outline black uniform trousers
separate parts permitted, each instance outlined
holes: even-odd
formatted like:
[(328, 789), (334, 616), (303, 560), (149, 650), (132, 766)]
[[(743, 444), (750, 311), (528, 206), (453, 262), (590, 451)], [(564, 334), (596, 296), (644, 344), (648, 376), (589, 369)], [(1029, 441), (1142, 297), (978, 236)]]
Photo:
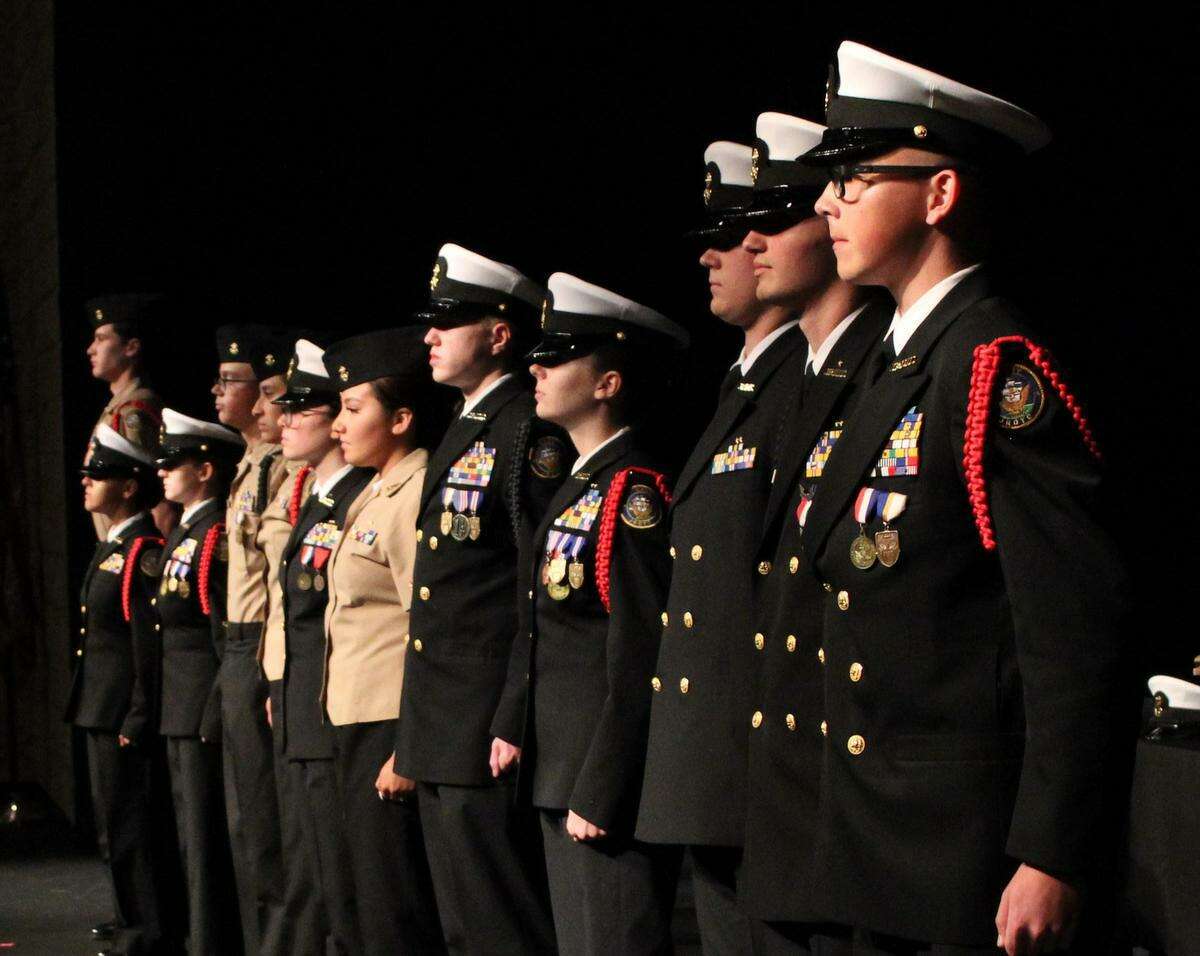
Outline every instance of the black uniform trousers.
[(682, 856), (681, 847), (649, 844), (627, 838), (606, 838), (592, 842), (574, 842), (565, 829), (566, 811), (542, 810), (541, 817), (545, 855), (558, 947), (563, 956), (590, 956), (664, 954), (673, 952), (670, 924)]
[(536, 816), (514, 806), (515, 775), (510, 775), (491, 785), (471, 786), (419, 783), (418, 794), (421, 823), (447, 948), (451, 953), (525, 954), (552, 953), (556, 950), (543, 853)]
[(846, 927), (780, 923), (771, 925), (771, 932), (765, 942), (760, 941), (754, 952), (758, 956), (797, 956), (801, 954), (816, 956), (992, 956), (1003, 951), (993, 947), (980, 947), (922, 943), (910, 941), (884, 934)]
[(444, 953), (443, 938), (424, 845), (416, 796), (402, 800), (380, 800), (375, 784), (380, 770), (393, 753), (396, 719), (334, 726), (335, 768), (354, 882), (354, 890), (363, 950), (369, 956)]
[(333, 759), (287, 760), (280, 762), (290, 781), (290, 788), (301, 805), (299, 813), (306, 853), (313, 864), (324, 915), (327, 921), (326, 931), (338, 956), (355, 956), (363, 951), (354, 896), (354, 878), (347, 843), (335, 768)]
[[(273, 764), (284, 875), (282, 917), (286, 927), (287, 956), (324, 956), (328, 923), (324, 912), (315, 862), (309, 851), (304, 832), (304, 798), (299, 789), (301, 782), (298, 776), (289, 773), (288, 762), (283, 753), (284, 736), (281, 719), (276, 719), (272, 727), (273, 747)], [(268, 684), (274, 713), (281, 715), (282, 680)]]
[(246, 951), (251, 956), (287, 956), (292, 952), (290, 928), (285, 910), (285, 876), (273, 760), (273, 744), (265, 713), (267, 688), (256, 656), (262, 625), (229, 623), (220, 673), (222, 733), (226, 806)]
[(163, 831), (171, 821), (169, 788), (165, 786), (165, 758), (161, 738), (153, 737), (145, 744), (120, 747), (117, 734), (88, 728), (86, 739), (95, 824), (104, 860), (110, 869), (121, 948), (131, 956), (166, 950), (179, 904), (171, 893), (178, 881), (171, 868), (178, 860), (162, 843)]
[(236, 956), (244, 951), (225, 813), (221, 746), (195, 737), (168, 737), (167, 751), (181, 859), (186, 877), (189, 918), (188, 956)]

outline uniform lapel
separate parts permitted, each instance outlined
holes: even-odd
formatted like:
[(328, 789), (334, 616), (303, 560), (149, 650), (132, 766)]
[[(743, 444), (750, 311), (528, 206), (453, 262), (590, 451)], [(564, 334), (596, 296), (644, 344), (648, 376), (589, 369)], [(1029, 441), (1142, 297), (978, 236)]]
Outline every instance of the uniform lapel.
[(419, 513), (423, 513), (431, 497), (442, 485), (446, 472), (502, 408), (525, 390), (525, 384), (515, 375), (499, 386), (465, 417), (460, 416), (451, 423), (437, 449), (431, 454), (424, 478)]
[(947, 295), (921, 324), (895, 360), (888, 359), (874, 385), (868, 387), (831, 454), (825, 467), (806, 522), (801, 544), (813, 560), (817, 558), (833, 526), (848, 506), (893, 428), (929, 380), (925, 362), (934, 344), (964, 310), (988, 294), (987, 280), (981, 271), (964, 279)]
[[(786, 428), (776, 459), (778, 463), (764, 517), (764, 535), (768, 535), (791, 498), (809, 453), (849, 385), (854, 379), (863, 363), (878, 347), (891, 314), (890, 305), (871, 305), (852, 322), (826, 358), (822, 372), (806, 386), (803, 402), (797, 413), (786, 417)], [(831, 369), (842, 369), (846, 373), (842, 378), (826, 374)]]
[(785, 332), (756, 359), (749, 374), (741, 378), (740, 382), (724, 396), (711, 421), (701, 436), (675, 484), (672, 509), (687, 495), (697, 480), (710, 464), (712, 457), (719, 452), (726, 436), (753, 411), (762, 389), (795, 348), (802, 347), (802, 333), (794, 326)]

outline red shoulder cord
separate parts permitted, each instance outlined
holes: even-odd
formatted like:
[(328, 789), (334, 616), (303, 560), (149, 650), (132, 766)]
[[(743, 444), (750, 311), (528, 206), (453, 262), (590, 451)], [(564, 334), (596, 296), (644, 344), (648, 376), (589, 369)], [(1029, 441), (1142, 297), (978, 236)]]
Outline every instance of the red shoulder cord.
[(140, 400), (133, 400), (123, 403), (114, 410), (111, 428), (119, 432), (120, 419), (121, 413), (124, 409), (132, 407), (137, 410), (144, 411), (154, 420), (156, 424), (162, 425), (161, 416), (152, 405)]
[(964, 441), (963, 464), (971, 507), (984, 549), (990, 551), (997, 547), (991, 519), (983, 460), (988, 427), (992, 409), (992, 393), (998, 369), (1002, 346), (1009, 344), (1019, 344), (1024, 347), (1033, 363), (1039, 367), (1046, 379), (1056, 390), (1078, 426), (1083, 442), (1091, 454), (1099, 461), (1102, 456), (1081, 406), (1051, 363), (1049, 352), (1023, 336), (1012, 335), (1000, 337), (975, 348), (967, 410)]
[(198, 575), (199, 600), (202, 613), (208, 616), (211, 612), (211, 604), (208, 585), (213, 555), (218, 539), (225, 530), (225, 522), (217, 522), (207, 532), (203, 543)]
[(137, 565), (139, 555), (141, 551), (148, 543), (161, 546), (165, 543), (163, 538), (155, 536), (143, 536), (134, 540), (125, 561), (121, 592), (123, 616), (125, 623), (131, 622), (131, 591), (133, 571)]
[(303, 489), (305, 481), (312, 469), (309, 465), (304, 465), (297, 473), (288, 506), (288, 521), (293, 526), (297, 523), (303, 495)]
[(596, 543), (595, 578), (598, 592), (606, 611), (611, 613), (610, 588), (611, 548), (616, 521), (629, 476), (634, 473), (642, 474), (653, 480), (654, 484), (668, 507), (672, 500), (671, 492), (664, 475), (648, 469), (632, 467), (619, 471), (609, 484), (601, 514), (601, 521)]

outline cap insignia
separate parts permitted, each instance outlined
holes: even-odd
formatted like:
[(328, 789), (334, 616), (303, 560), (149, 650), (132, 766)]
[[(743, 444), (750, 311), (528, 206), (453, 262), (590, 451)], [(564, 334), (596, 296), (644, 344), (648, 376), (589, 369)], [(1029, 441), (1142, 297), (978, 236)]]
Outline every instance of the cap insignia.
[(240, 350), (237, 342), (235, 341), (230, 343), (228, 350), (230, 355), (238, 355)]
[(752, 184), (756, 184), (759, 173), (760, 154), (758, 148), (754, 147), (751, 154), (751, 165), (750, 172)]
[(928, 135), (928, 130), (926, 126), (921, 124), (919, 124), (913, 127), (913, 133), (916, 138), (921, 139), (925, 139)]
[(285, 380), (289, 382), (296, 368), (297, 362), (296, 356), (293, 355), (289, 362), (285, 376)]
[(265, 365), (269, 367), (273, 367), (276, 362), (275, 356), (269, 352), (264, 359)]
[(703, 199), (706, 206), (710, 203), (712, 192), (713, 176), (711, 170), (706, 173), (705, 180), (705, 188), (703, 194)]
[(349, 378), (349, 372), (345, 365), (341, 365), (338, 369), (338, 373), (339, 377), (343, 382), (347, 382)]
[(430, 287), (431, 291), (435, 291), (441, 279), (441, 272), (440, 261), (434, 265), (430, 282)]
[(497, 305), (498, 311), (502, 313), (507, 311), (507, 303), (503, 302), (499, 302)]
[(550, 301), (547, 299), (543, 299), (540, 322), (542, 328), (544, 329), (547, 321), (548, 315), (550, 311)]
[(95, 317), (97, 321), (103, 320), (104, 316), (103, 310), (98, 307), (95, 311)]

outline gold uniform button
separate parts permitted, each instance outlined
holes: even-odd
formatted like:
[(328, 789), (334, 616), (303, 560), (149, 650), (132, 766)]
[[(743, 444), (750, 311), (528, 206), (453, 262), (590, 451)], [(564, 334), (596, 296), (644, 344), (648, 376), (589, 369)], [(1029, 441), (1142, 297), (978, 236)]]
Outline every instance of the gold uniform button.
[(694, 620), (693, 616), (690, 611), (686, 611), (683, 616), (683, 621), (685, 628), (692, 628), (694, 624)]
[(765, 645), (765, 636), (761, 633), (756, 633), (754, 636), (754, 645), (757, 650), (763, 650)]
[(83, 653), (83, 652), (82, 648), (78, 648), (76, 651), (76, 655), (77, 657), (81, 657)]
[(832, 592), (832, 585), (827, 582), (823, 582), (822, 585), (823, 589), (827, 592)]
[(429, 540), (429, 546), (431, 550), (436, 550), (438, 546), (439, 542), (437, 536), (431, 536)]
[(157, 632), (161, 630), (161, 625), (157, 622), (154, 626), (154, 630)]
[(826, 660), (826, 656), (823, 648), (819, 648), (817, 652), (818, 661), (822, 664), (824, 664)]
[(760, 727), (763, 721), (763, 715), (761, 711), (755, 711), (752, 716), (751, 723), (752, 727), (756, 729)]
[(528, 593), (529, 600), (530, 599), (534, 598), (534, 593), (532, 589), (530, 589)]
[(797, 645), (797, 640), (795, 635), (788, 635), (786, 639), (786, 648), (789, 653), (793, 653), (796, 649)]
[(697, 544), (692, 547), (691, 552), (691, 557), (693, 561), (699, 561), (703, 554), (703, 547)]
[(660, 692), (662, 688), (662, 683), (659, 677), (656, 676), (651, 679), (651, 685), (654, 692)]
[(669, 549), (669, 553), (672, 559), (675, 559), (677, 554), (675, 547), (671, 546)]
[(157, 601), (157, 597), (152, 597), (154, 598), (151, 598), (150, 602), (152, 606), (156, 606)]
[(423, 530), (419, 529), (416, 532), (416, 539), (419, 543), (423, 540), (424, 536)]
[(852, 682), (858, 682), (862, 679), (863, 671), (863, 666), (857, 662), (851, 664), (849, 671), (849, 677)]
[(785, 722), (788, 730), (793, 732), (796, 728), (796, 720), (794, 714), (788, 713), (785, 718)]
[(87, 607), (86, 609), (86, 605), (81, 605), (81, 613), (86, 613)]
[(422, 600), (429, 600), (431, 594), (430, 589), (426, 586), (422, 586), (419, 591), (419, 595)]
[(819, 729), (822, 736), (828, 736), (828, 727), (827, 722), (823, 720), (820, 724)]
[(664, 628), (668, 626), (669, 622), (669, 617), (668, 612), (664, 611), (661, 615), (661, 621)]
[(423, 652), (423, 644), (422, 639), (418, 638), (412, 641), (412, 646), (414, 650), (418, 653)]
[(79, 632), (82, 636), (86, 634), (86, 627), (80, 627)]
[(690, 684), (688, 678), (684, 677), (680, 679), (679, 686), (680, 692), (683, 694), (687, 694), (690, 688)]
[(855, 734), (850, 737), (847, 742), (847, 748), (850, 754), (857, 756), (862, 754), (866, 748), (866, 741), (861, 735)]
[(790, 573), (795, 574), (798, 572), (799, 564), (799, 560), (797, 556), (793, 556), (789, 559), (789, 563), (788, 565)]
[(772, 568), (771, 562), (763, 560), (765, 561), (760, 562), (758, 566), (758, 573), (765, 576), (769, 574)]
[(838, 592), (837, 599), (837, 605), (840, 610), (844, 611), (848, 610), (850, 603), (850, 598), (848, 592), (844, 590)]

